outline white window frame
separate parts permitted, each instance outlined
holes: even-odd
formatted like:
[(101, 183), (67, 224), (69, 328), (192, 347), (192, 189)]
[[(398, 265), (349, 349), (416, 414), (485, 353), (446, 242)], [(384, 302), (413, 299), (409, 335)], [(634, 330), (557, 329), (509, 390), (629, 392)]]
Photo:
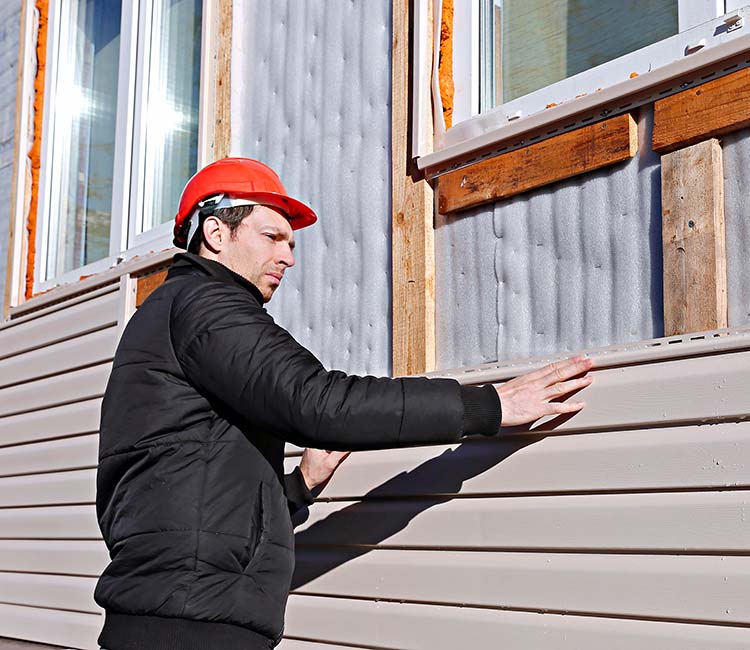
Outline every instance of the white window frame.
[[(143, 74), (147, 60), (144, 56), (147, 38), (138, 38), (139, 24), (151, 25), (143, 22), (152, 3), (148, 0), (124, 0), (121, 22), (117, 117), (115, 140), (109, 256), (56, 276), (48, 277), (49, 267), (50, 237), (57, 232), (56, 194), (60, 188), (52, 185), (52, 174), (64, 145), (54, 131), (53, 104), (60, 80), (59, 51), (67, 51), (61, 37), (60, 22), (67, 0), (53, 0), (50, 4), (48, 21), (47, 68), (44, 93), (47, 99), (43, 123), (34, 277), (34, 293), (48, 290), (56, 286), (78, 281), (81, 276), (99, 273), (135, 256), (166, 249), (172, 247), (172, 223), (164, 223), (144, 233), (137, 233), (135, 223), (143, 220), (143, 195), (142, 132), (146, 125), (141, 116), (148, 74)], [(202, 17), (200, 89), (198, 120), (198, 145), (197, 168), (206, 165), (211, 152), (208, 136), (212, 109), (207, 90), (210, 72), (211, 25), (214, 0), (202, 0)]]
[[(524, 134), (601, 107), (605, 107), (619, 100), (739, 54), (750, 47), (749, 0), (725, 0), (705, 0), (679, 0), (679, 33), (673, 36), (540, 89), (483, 113), (479, 114), (479, 92), (454, 96), (453, 125), (447, 131), (442, 123), (439, 91), (434, 73), (432, 90), (434, 102), (435, 134), (432, 148), (416, 135), (425, 132), (424, 114), (414, 108), (413, 138), (412, 146), (418, 166), (432, 177), (466, 163), (467, 156)], [(472, 75), (468, 84), (479, 91), (479, 46), (460, 46), (454, 37), (454, 84), (459, 87), (456, 77), (459, 73)], [(473, 26), (474, 42), (479, 40), (478, 20), (479, 0), (456, 3), (454, 18), (454, 34), (463, 34), (467, 21)], [(417, 71), (432, 57), (435, 71), (437, 56), (422, 44), (417, 43), (413, 65)], [(434, 0), (434, 19), (439, 27), (441, 0)], [(743, 19), (739, 28), (728, 30), (729, 20)], [(429, 13), (423, 8), (418, 14), (421, 20)], [(436, 30), (435, 44), (439, 48), (439, 31)], [(420, 35), (427, 30), (416, 30)], [(414, 95), (419, 91), (415, 84)]]

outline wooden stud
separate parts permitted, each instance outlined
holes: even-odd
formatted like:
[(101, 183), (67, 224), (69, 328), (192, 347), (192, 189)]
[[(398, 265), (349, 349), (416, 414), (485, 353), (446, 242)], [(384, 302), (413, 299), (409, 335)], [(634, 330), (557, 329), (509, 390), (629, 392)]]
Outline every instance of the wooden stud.
[(409, 99), (409, 22), (410, 0), (393, 0), (392, 83), (392, 265), (393, 376), (399, 376), (425, 372), (434, 369), (435, 363), (434, 246), (433, 219), (433, 192), (426, 180), (414, 179), (410, 172), (408, 143), (410, 126)]
[(140, 307), (149, 295), (158, 287), (163, 283), (167, 276), (168, 269), (159, 269), (137, 277), (137, 285), (135, 303), (136, 308)]
[(662, 156), (662, 194), (664, 289), (664, 324), (666, 336), (727, 327), (727, 291), (722, 150), (717, 140), (713, 139)]
[(231, 138), (231, 58), (232, 50), (233, 0), (217, 0), (218, 23), (216, 44), (215, 97), (214, 154), (214, 160), (230, 156)]
[(663, 153), (688, 146), (697, 142), (750, 126), (750, 69), (744, 69), (700, 85), (655, 102), (652, 146), (654, 150)]
[(607, 120), (547, 139), (533, 145), (475, 163), (466, 167), (446, 174), (439, 179), (439, 211), (443, 214), (465, 209), (512, 196), (522, 192), (622, 161), (634, 156), (637, 151), (638, 141), (636, 123), (631, 114), (623, 114)]

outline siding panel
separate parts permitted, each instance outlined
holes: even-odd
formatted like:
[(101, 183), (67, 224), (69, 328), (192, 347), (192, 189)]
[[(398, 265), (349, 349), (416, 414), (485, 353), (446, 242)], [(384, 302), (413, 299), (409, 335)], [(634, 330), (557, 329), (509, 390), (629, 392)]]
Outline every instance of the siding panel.
[(30, 320), (17, 323), (12, 322), (0, 330), (0, 359), (28, 350), (38, 348), (71, 338), (81, 334), (116, 325), (120, 297), (118, 291), (114, 291), (76, 304), (66, 309), (62, 308), (47, 315)]
[(36, 443), (5, 448), (0, 455), (0, 477), (4, 476), (87, 468), (95, 468), (98, 461), (98, 433), (73, 438)]
[(111, 364), (107, 363), (19, 385), (4, 389), (0, 397), (0, 417), (28, 411), (38, 410), (70, 402), (88, 400), (103, 395), (111, 369)]
[(750, 552), (750, 491), (580, 495), (490, 498), (457, 498), (443, 497), (381, 501), (320, 503), (310, 510), (310, 518), (297, 530), (297, 544), (371, 545), (381, 543), (391, 546), (428, 548), (433, 547), (529, 549), (650, 550), (692, 552)]
[(63, 641), (68, 647), (95, 650), (99, 647), (96, 640), (103, 624), (103, 617), (99, 614), (91, 614), (30, 607), (0, 604), (0, 629), (4, 636), (42, 643), (58, 645)]
[[(98, 430), (99, 425), (101, 402), (100, 397), (62, 406), (48, 408), (34, 412), (0, 418), (0, 446), (10, 445), (94, 432)], [(0, 455), (6, 453), (0, 450)], [(4, 398), (0, 393), (0, 398)]]
[(92, 598), (96, 579), (87, 577), (51, 575), (40, 575), (16, 573), (0, 573), (0, 602), (10, 604), (91, 613), (95, 614), (101, 611)]
[(44, 505), (57, 505), (91, 503), (95, 503), (96, 479), (96, 469), (59, 472), (47, 474), (4, 478), (0, 478), (0, 507), (18, 507)]
[(0, 509), (0, 539), (85, 539), (96, 540), (101, 538), (94, 505), (75, 506), (18, 508)]
[(459, 648), (518, 650), (543, 649), (566, 650), (651, 650), (747, 650), (750, 630), (743, 628), (616, 619), (495, 610), (482, 610), (465, 607), (447, 607), (401, 603), (361, 601), (303, 596), (291, 596), (289, 603), (286, 632), (289, 636), (319, 639), (332, 643), (361, 644), (367, 647), (398, 648), (413, 650), (455, 650)]
[(376, 550), (351, 559), (343, 549), (302, 549), (297, 556), (298, 576), (323, 564), (334, 568), (300, 587), (300, 591), (309, 594), (415, 601), (517, 609), (575, 612), (592, 614), (750, 624), (750, 557), (614, 555), (528, 553)]
[(112, 359), (115, 350), (117, 332), (115, 328), (107, 328), (99, 331), (28, 352), (3, 360), (3, 371), (0, 380), (0, 387), (32, 380), (44, 376), (63, 373), (74, 367), (106, 362)]
[[(510, 438), (468, 440), (460, 445), (426, 447), (352, 454), (325, 489), (323, 499), (357, 499), (364, 495), (371, 497), (416, 496), (430, 494), (458, 494), (467, 495), (572, 492), (577, 491), (652, 490), (750, 486), (750, 422), (732, 422), (723, 424), (582, 434), (575, 436), (517, 436)], [(289, 458), (286, 465), (288, 471), (298, 464), (298, 458)]]
[(36, 540), (2, 540), (0, 544), (0, 572), (58, 573), (96, 577), (104, 570), (109, 560), (108, 552), (102, 540), (85, 541), (81, 540), (73, 541), (66, 540), (58, 541)]

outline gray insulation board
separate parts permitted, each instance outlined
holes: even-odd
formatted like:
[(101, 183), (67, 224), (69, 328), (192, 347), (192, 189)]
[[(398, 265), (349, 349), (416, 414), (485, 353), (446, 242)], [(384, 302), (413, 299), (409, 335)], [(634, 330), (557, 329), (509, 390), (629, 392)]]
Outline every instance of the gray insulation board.
[(4, 295), (5, 289), (11, 203), (9, 199), (12, 193), (14, 144), (16, 105), (16, 85), (19, 41), (21, 0), (4, 0), (0, 5), (0, 196), (7, 198), (0, 203), (0, 301)]
[(290, 269), (268, 308), (275, 318), (329, 367), (357, 373), (388, 374), (391, 366), (390, 237), (390, 99), (391, 3), (387, 0), (312, 2), (289, 0), (235, 2), (232, 68), (232, 154), (260, 159), (276, 169), (290, 194), (310, 204), (320, 217), (315, 226), (297, 232), (296, 267)]
[(663, 332), (662, 300), (661, 201), (659, 156), (651, 151), (652, 109), (645, 106), (639, 115), (639, 154), (631, 160), (450, 217), (438, 216), (436, 238), (437, 367), (445, 369), (499, 360), (568, 351), (660, 336)]
[(723, 137), (723, 148), (727, 261), (728, 322), (730, 327), (738, 327), (750, 325), (750, 258), (747, 253), (750, 242), (750, 204), (748, 192), (750, 185), (750, 129), (745, 129)]

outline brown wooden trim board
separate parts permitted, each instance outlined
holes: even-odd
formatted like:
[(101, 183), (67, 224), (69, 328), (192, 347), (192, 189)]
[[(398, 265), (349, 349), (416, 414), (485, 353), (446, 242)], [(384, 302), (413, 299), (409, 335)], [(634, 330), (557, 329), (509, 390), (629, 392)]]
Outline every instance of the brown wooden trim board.
[(657, 152), (664, 153), (736, 130), (750, 126), (750, 69), (746, 68), (681, 92), (655, 102), (652, 147)]
[(499, 156), (478, 162), (440, 177), (438, 189), (438, 205), (440, 213), (448, 213), (503, 199), (553, 182), (568, 178), (631, 158), (636, 154), (638, 143), (636, 123), (631, 114), (623, 114), (534, 144)]

